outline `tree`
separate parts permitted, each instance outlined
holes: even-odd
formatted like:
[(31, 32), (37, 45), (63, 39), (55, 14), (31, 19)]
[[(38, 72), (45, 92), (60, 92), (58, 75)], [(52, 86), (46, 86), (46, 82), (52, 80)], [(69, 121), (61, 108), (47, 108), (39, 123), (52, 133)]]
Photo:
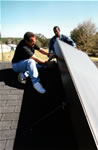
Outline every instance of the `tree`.
[(37, 42), (37, 43), (39, 46), (45, 48), (43, 47), (47, 48), (46, 47), (48, 48), (49, 43), (49, 39), (47, 39), (44, 35), (40, 34), (36, 34)]
[(98, 57), (98, 31), (95, 36), (93, 49), (94, 51), (97, 55)]
[(95, 24), (90, 21), (92, 20), (90, 20), (83, 22), (84, 23), (78, 25), (77, 28), (76, 28), (72, 31), (71, 32), (71, 38), (73, 39), (77, 46), (77, 48), (81, 49), (81, 50), (86, 52), (89, 53), (91, 52), (94, 53), (93, 49), (95, 42), (96, 28)]
[(0, 34), (0, 45), (2, 43), (1, 38), (1, 31)]
[[(48, 48), (49, 43), (49, 39), (47, 39), (44, 35), (40, 34), (36, 34), (38, 35), (34, 34), (36, 35), (37, 43), (40, 47), (46, 48), (47, 47)], [(1, 38), (2, 43), (9, 44), (16, 44), (17, 45), (20, 41), (21, 40), (23, 39), (21, 38), (16, 38), (8, 37), (6, 38)]]

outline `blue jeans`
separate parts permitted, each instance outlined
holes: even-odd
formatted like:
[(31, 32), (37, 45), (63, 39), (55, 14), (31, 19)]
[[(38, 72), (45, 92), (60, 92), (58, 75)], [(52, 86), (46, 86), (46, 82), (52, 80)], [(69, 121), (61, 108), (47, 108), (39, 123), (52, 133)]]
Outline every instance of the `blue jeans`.
[(13, 63), (12, 66), (14, 71), (16, 72), (20, 72), (25, 74), (27, 72), (29, 75), (31, 79), (32, 83), (33, 84), (39, 81), (40, 80), (38, 76), (39, 75), (38, 72), (37, 64), (36, 64), (35, 60), (31, 59), (26, 59), (28, 60), (23, 60), (16, 63)]

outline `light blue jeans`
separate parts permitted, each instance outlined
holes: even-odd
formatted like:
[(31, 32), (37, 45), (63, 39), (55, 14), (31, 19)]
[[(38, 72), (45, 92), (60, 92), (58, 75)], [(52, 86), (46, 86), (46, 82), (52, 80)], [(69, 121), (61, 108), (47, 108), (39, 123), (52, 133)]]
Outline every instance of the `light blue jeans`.
[(16, 72), (21, 72), (25, 74), (27, 71), (27, 75), (28, 73), (31, 79), (32, 83), (33, 84), (39, 81), (40, 79), (39, 80), (38, 68), (36, 63), (35, 60), (31, 59), (27, 59), (25, 60), (20, 61), (16, 63), (14, 63), (12, 64), (13, 70)]

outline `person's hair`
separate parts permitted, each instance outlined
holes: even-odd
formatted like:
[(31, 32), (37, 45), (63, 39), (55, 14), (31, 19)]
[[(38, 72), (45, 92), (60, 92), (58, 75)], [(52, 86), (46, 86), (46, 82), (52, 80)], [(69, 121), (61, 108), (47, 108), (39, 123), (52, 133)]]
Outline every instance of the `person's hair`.
[(24, 40), (25, 40), (29, 41), (30, 39), (30, 37), (35, 37), (34, 33), (30, 32), (26, 32), (24, 35)]
[(54, 26), (53, 29), (54, 33), (57, 27), (58, 28), (60, 32), (60, 28), (58, 26)]

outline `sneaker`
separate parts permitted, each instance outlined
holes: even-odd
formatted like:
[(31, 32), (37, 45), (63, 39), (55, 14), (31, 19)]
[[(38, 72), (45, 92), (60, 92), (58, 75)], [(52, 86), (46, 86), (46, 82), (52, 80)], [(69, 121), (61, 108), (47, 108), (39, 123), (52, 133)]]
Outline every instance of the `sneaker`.
[(18, 76), (18, 81), (21, 83), (26, 83), (26, 78), (23, 73), (19, 73)]
[(29, 76), (29, 72), (27, 71), (23, 73), (24, 78), (28, 78)]
[(39, 82), (37, 82), (33, 84), (34, 89), (41, 94), (44, 94), (46, 91)]

